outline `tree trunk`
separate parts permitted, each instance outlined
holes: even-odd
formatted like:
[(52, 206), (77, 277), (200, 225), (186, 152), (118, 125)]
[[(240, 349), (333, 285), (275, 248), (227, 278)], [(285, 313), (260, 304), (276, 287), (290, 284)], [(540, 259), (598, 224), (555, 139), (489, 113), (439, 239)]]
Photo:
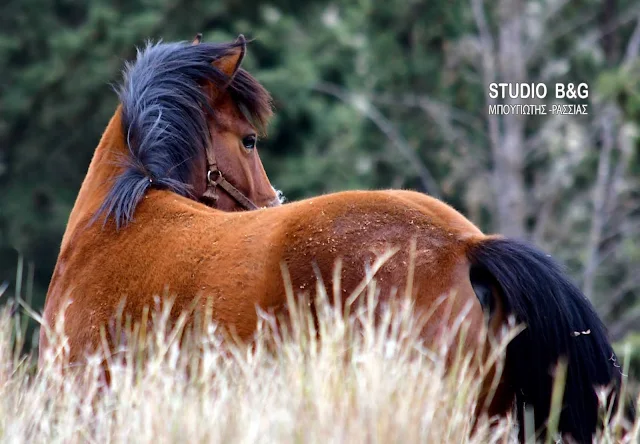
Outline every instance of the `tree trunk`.
[[(526, 237), (526, 197), (524, 183), (524, 116), (520, 115), (509, 114), (504, 116), (502, 120), (502, 136), (499, 143), (493, 147), (495, 184), (499, 187), (495, 190), (498, 205), (499, 227), (500, 232), (508, 236), (522, 238)], [(499, 7), (499, 20), (500, 24), (498, 40), (498, 54), (499, 76), (502, 82), (515, 83), (526, 82), (526, 65), (524, 51), (522, 16), (524, 7), (523, 0), (501, 0)], [(523, 103), (518, 99), (513, 99), (508, 97), (504, 100), (506, 105)]]

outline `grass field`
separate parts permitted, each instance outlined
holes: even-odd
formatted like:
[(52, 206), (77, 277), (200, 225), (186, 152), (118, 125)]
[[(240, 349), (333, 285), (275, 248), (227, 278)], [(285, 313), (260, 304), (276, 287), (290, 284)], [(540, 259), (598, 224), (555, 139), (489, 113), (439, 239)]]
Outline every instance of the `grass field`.
[[(325, 294), (318, 302), (319, 341), (304, 305), (294, 308), (291, 327), (280, 335), (274, 335), (269, 317), (263, 316), (254, 346), (222, 345), (220, 331), (209, 325), (202, 335), (187, 336), (180, 351), (176, 339), (183, 330), (181, 321), (168, 330), (166, 321), (168, 305), (153, 316), (156, 328), (149, 334), (136, 330), (130, 345), (108, 363), (112, 386), (106, 390), (101, 382), (100, 361), (96, 355), (84, 368), (67, 368), (64, 364), (65, 342), (59, 325), (50, 333), (58, 345), (39, 371), (34, 369), (33, 356), (20, 355), (20, 319), (5, 309), (0, 315), (0, 442), (17, 443), (131, 442), (136, 443), (335, 443), (484, 443), (517, 441), (516, 425), (508, 418), (491, 423), (484, 417), (473, 431), (471, 421), (480, 381), (470, 375), (475, 363), (461, 355), (450, 372), (443, 371), (447, 344), (426, 349), (415, 339), (416, 326), (407, 304), (385, 310), (377, 323), (370, 314), (376, 298), (370, 290), (365, 303), (347, 318), (330, 307)], [(606, 426), (598, 433), (597, 442), (639, 442), (640, 421), (630, 424), (617, 412), (605, 415)]]

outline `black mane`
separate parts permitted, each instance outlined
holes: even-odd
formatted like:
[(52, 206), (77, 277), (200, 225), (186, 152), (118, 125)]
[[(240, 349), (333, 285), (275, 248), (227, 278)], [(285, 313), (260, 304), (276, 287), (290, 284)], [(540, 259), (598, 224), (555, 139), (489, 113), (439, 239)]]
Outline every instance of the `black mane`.
[[(152, 187), (166, 189), (184, 196), (191, 196), (192, 162), (204, 153), (209, 139), (208, 117), (213, 112), (201, 86), (207, 82), (221, 88), (228, 84), (229, 78), (211, 63), (215, 60), (230, 54), (242, 43), (228, 43), (224, 44), (179, 42), (175, 43), (148, 43), (144, 49), (138, 50), (136, 62), (125, 65), (123, 82), (117, 91), (122, 105), (122, 118), (123, 136), (128, 149), (127, 155), (122, 159), (123, 171), (117, 178), (95, 217), (104, 216), (105, 224), (112, 216), (118, 228), (127, 224), (132, 220), (137, 205), (147, 190)], [(239, 68), (227, 90), (239, 108), (259, 129), (263, 129), (271, 113), (271, 100), (267, 91), (246, 71)]]

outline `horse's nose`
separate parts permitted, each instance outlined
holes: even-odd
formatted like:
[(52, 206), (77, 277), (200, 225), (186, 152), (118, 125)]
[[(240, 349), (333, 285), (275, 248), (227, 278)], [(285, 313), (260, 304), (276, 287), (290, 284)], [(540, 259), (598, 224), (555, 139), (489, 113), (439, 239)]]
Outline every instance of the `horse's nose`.
[(284, 195), (281, 191), (276, 189), (272, 187), (276, 197), (268, 204), (268, 207), (273, 207), (280, 206), (286, 199)]
[(280, 206), (282, 203), (280, 196), (277, 196), (276, 198), (271, 201), (268, 205), (268, 207), (273, 207)]

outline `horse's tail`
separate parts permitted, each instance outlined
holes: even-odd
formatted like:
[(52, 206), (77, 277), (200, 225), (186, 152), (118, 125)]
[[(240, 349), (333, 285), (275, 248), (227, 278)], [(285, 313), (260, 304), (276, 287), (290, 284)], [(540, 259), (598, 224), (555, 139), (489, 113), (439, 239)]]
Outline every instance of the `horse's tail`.
[(567, 367), (563, 404), (559, 424), (559, 432), (571, 434), (578, 442), (590, 442), (597, 426), (599, 405), (595, 387), (613, 385), (616, 401), (619, 395), (621, 372), (605, 328), (591, 304), (550, 256), (524, 242), (501, 238), (488, 237), (473, 244), (467, 252), (472, 268), (471, 278), (473, 286), (489, 286), (497, 291), (507, 314), (512, 316), (527, 327), (507, 347), (505, 366), (505, 382), (515, 395), (522, 435), (524, 418), (522, 409), (525, 405), (534, 409), (536, 430), (542, 430), (549, 418), (554, 369), (560, 358), (566, 359)]

